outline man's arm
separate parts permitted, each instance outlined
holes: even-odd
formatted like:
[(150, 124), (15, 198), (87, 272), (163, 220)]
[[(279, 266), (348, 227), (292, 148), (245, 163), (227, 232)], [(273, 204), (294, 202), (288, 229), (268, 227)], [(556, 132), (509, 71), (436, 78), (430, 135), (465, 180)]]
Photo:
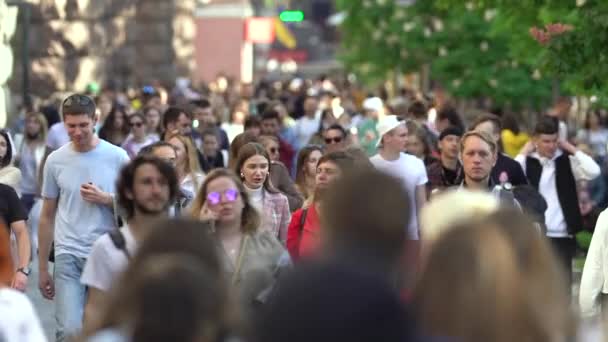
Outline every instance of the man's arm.
[(55, 215), (57, 208), (57, 198), (44, 198), (40, 217), (38, 234), (39, 244), (39, 287), (44, 297), (48, 299), (52, 299), (54, 295), (54, 287), (48, 271), (48, 261), (54, 234), (54, 225)]
[[(27, 268), (30, 262), (31, 247), (30, 243), (29, 234), (24, 220), (19, 220), (11, 223), (11, 229), (14, 233), (17, 241), (18, 255), (19, 259), (18, 268)], [(27, 284), (27, 277), (24, 273), (20, 272), (16, 272), (13, 279), (13, 285), (12, 287), (21, 291), (25, 291)]]

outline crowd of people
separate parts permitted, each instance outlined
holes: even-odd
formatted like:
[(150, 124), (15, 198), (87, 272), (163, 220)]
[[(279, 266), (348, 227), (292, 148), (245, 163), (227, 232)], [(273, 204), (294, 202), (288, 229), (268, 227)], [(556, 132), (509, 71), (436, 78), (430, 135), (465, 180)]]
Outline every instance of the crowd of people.
[[(381, 91), (377, 97), (348, 82), (340, 84), (323, 77), (315, 81), (297, 79), (256, 85), (214, 82), (204, 89), (180, 88), (170, 92), (158, 85), (127, 93), (108, 87), (97, 93), (70, 94), (38, 105), (0, 134), (0, 341), (46, 341), (34, 308), (24, 295), (28, 282), (36, 282), (43, 297), (55, 303), (55, 341), (517, 341), (595, 340), (601, 335), (602, 303), (608, 294), (608, 221), (605, 172), (608, 138), (602, 110), (590, 110), (583, 129), (572, 135), (568, 128), (571, 100), (561, 97), (552, 108), (538, 115), (535, 126), (526, 133), (513, 113), (485, 113), (467, 121), (451, 102), (404, 91), (391, 98)], [(577, 305), (572, 306), (573, 258), (588, 249)], [(32, 279), (30, 265), (36, 265), (39, 279)]]

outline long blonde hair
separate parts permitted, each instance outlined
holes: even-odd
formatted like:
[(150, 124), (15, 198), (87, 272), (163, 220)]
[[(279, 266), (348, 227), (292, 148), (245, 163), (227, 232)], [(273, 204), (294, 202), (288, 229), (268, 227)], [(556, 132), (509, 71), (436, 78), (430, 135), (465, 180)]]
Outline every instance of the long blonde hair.
[(196, 175), (199, 174), (205, 175), (203, 171), (202, 171), (194, 143), (193, 143), (191, 138), (185, 136), (178, 133), (175, 133), (166, 138), (167, 143), (174, 138), (178, 139), (184, 146), (186, 150), (186, 163), (187, 161), (186, 169), (186, 173), (191, 175), (191, 177), (195, 185), (195, 189), (199, 188), (201, 184), (198, 184)]

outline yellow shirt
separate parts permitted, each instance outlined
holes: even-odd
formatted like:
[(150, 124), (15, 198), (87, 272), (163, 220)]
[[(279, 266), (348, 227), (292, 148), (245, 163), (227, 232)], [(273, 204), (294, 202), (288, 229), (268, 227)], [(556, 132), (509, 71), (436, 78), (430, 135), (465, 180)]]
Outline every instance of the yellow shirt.
[(502, 131), (501, 136), (504, 152), (511, 157), (515, 158), (525, 144), (529, 141), (530, 137), (527, 133), (520, 133), (516, 135), (511, 131), (506, 129)]

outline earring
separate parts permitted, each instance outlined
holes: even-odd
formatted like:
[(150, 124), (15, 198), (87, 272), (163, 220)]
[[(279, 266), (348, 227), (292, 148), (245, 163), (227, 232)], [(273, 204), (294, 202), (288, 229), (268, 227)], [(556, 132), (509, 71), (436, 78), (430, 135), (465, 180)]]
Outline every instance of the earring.
[(240, 174), (241, 178), (244, 178), (244, 174), (241, 172)]

